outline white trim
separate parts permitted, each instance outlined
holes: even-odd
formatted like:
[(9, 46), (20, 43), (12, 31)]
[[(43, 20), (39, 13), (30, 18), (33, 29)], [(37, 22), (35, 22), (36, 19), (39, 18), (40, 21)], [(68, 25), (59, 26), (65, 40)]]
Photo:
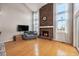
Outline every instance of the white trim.
[(6, 42), (13, 41), (13, 39), (8, 39), (10, 40), (3, 41)]
[[(75, 21), (76, 23), (76, 18), (75, 20), (76, 16), (75, 18), (76, 14), (75, 16), (76, 11), (73, 11), (73, 46), (76, 46), (75, 41), (76, 37), (75, 36), (76, 32), (75, 34), (76, 29), (75, 25), (76, 27)], [(73, 6), (73, 10), (75, 10), (75, 3)]]
[(53, 32), (53, 39), (56, 39), (56, 4), (54, 2), (53, 7), (53, 27), (54, 25)]
[(11, 41), (13, 41), (13, 39), (8, 39), (10, 40), (6, 40), (1, 42), (0, 43), (5, 43)]
[(40, 26), (40, 28), (53, 28), (55, 26)]

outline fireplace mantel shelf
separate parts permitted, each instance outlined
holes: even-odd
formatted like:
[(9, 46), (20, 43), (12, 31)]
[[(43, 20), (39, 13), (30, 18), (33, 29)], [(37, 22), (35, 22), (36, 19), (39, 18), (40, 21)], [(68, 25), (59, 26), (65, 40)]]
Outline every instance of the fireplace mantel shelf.
[(40, 28), (53, 28), (55, 26), (40, 26)]

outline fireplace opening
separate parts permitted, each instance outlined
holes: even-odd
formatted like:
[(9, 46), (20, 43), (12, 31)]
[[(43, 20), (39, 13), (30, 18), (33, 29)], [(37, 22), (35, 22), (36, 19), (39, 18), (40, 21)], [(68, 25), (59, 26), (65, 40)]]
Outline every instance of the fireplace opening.
[(42, 31), (42, 36), (47, 37), (49, 37), (49, 32), (47, 31)]

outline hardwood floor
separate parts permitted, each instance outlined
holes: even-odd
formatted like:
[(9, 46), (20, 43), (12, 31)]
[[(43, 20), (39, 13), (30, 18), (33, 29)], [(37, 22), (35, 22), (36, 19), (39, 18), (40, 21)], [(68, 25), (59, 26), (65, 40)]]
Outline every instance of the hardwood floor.
[(14, 41), (5, 43), (6, 51), (6, 55), (9, 56), (37, 56), (35, 55), (42, 56), (65, 56), (63, 55), (72, 56), (78, 56), (79, 55), (77, 50), (75, 50), (77, 49), (71, 46), (72, 45), (62, 43), (60, 42), (48, 40), (43, 39), (39, 39), (35, 40), (37, 39), (31, 40), (20, 40), (18, 39), (17, 41), (13, 42)]

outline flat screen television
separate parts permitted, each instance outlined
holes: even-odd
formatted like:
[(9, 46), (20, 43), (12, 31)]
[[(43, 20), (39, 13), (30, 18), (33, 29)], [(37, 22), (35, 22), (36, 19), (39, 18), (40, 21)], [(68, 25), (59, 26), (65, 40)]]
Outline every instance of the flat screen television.
[(18, 25), (17, 27), (17, 31), (29, 31), (29, 26), (27, 25)]

